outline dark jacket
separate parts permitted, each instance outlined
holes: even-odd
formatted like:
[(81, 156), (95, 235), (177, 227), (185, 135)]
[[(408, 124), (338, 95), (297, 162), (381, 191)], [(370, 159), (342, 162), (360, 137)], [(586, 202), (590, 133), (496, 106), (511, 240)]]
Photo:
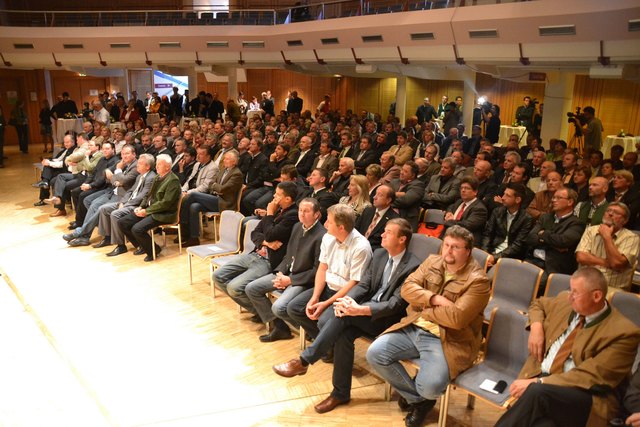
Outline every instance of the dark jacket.
[(266, 156), (262, 153), (258, 153), (257, 155), (251, 158), (248, 169), (246, 173), (244, 182), (248, 189), (252, 189), (262, 187), (264, 182), (267, 169), (268, 160)]
[(393, 208), (399, 208), (399, 216), (409, 221), (414, 232), (417, 232), (422, 198), (424, 195), (424, 190), (425, 186), (422, 180), (415, 179), (410, 182), (400, 190), (401, 184), (400, 179), (395, 179), (391, 181), (390, 185), (396, 192), (401, 191), (406, 193), (403, 196), (397, 197), (392, 205)]
[[(315, 157), (313, 150), (309, 150), (300, 161), (296, 166), (299, 176), (305, 177), (309, 175), (312, 169)], [(292, 163), (296, 164), (298, 159), (301, 151)]]
[(299, 195), (298, 199), (301, 200), (303, 199), (301, 198), (310, 197), (314, 198), (319, 201), (321, 213), (321, 221), (323, 224), (327, 217), (327, 209), (331, 206), (338, 203), (339, 198), (336, 194), (329, 191), (325, 188), (321, 189), (314, 195), (314, 188), (308, 188), (303, 195)]
[(106, 179), (105, 171), (114, 167), (119, 160), (118, 156), (113, 156), (108, 159), (104, 157), (100, 158), (92, 174), (88, 175), (84, 182), (85, 184), (89, 184), (92, 188), (90, 189), (99, 190), (106, 188), (108, 182)]
[[(311, 229), (304, 233), (302, 223), (298, 222), (293, 227), (285, 256), (279, 264), (274, 270), (274, 272), (281, 272), (291, 278), (291, 285), (296, 286), (313, 287), (315, 276), (319, 262), (320, 251), (322, 239), (326, 231), (319, 220)], [(293, 269), (290, 267), (293, 263)]]
[[(545, 270), (548, 274), (553, 273), (572, 274), (577, 268), (575, 250), (580, 241), (586, 225), (580, 221), (574, 214), (561, 219), (558, 223), (554, 223), (555, 217), (555, 213), (548, 213), (542, 215), (537, 223), (530, 232), (527, 239), (527, 244), (531, 251), (531, 256), (533, 256), (533, 250), (537, 248), (545, 250)], [(545, 231), (539, 235), (540, 230)]]
[[(385, 213), (378, 221), (378, 222), (368, 237), (369, 242), (373, 252), (377, 249), (381, 248), (381, 236), (384, 231), (387, 222), (391, 219), (399, 217), (399, 214), (389, 207)], [(369, 206), (363, 210), (362, 214), (356, 220), (355, 227), (364, 237), (375, 215), (376, 209), (374, 206)]]
[[(509, 258), (523, 259), (526, 254), (526, 248), (525, 241), (534, 224), (533, 219), (522, 206), (516, 215), (512, 222), (508, 232), (507, 231), (507, 210), (503, 205), (492, 212), (484, 232), (480, 247), (485, 251), (493, 255), (496, 260), (502, 257)], [(494, 252), (497, 246), (501, 244), (508, 235), (508, 245), (503, 251), (498, 254)]]
[[(486, 206), (478, 199), (473, 203), (466, 207), (459, 222), (454, 220), (445, 221), (445, 228), (447, 228), (456, 225), (462, 226), (473, 233), (476, 244), (481, 241), (482, 233), (487, 221), (488, 213)], [(447, 207), (447, 212), (454, 213), (463, 202), (461, 199)]]
[(298, 222), (298, 208), (295, 203), (283, 211), (279, 211), (274, 215), (265, 215), (251, 234), (251, 239), (255, 246), (256, 250), (260, 249), (264, 241), (270, 242), (277, 241), (282, 242), (282, 246), (277, 250), (267, 249), (270, 266), (273, 270), (278, 266), (286, 254), (288, 243), (290, 239), (293, 225)]
[(408, 303), (400, 295), (400, 289), (405, 280), (421, 263), (416, 256), (407, 250), (394, 270), (389, 280), (387, 288), (383, 292), (378, 302), (372, 300), (377, 294), (381, 287), (384, 270), (389, 259), (389, 255), (386, 249), (382, 248), (374, 252), (371, 263), (364, 276), (355, 287), (350, 290), (348, 295), (360, 304), (371, 307), (371, 321), (376, 321), (383, 318), (389, 325), (397, 323), (403, 316)]
[(460, 180), (453, 176), (445, 183), (441, 187), (441, 175), (434, 175), (431, 179), (424, 192), (423, 203), (427, 208), (434, 208), (444, 210), (456, 200), (459, 198)]

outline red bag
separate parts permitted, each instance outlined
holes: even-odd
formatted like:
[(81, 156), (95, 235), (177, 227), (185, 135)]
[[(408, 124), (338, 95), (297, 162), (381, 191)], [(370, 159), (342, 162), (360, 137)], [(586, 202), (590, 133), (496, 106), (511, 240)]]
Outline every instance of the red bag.
[(424, 234), (433, 237), (440, 238), (444, 231), (444, 224), (426, 223), (420, 223), (417, 232), (420, 234)]

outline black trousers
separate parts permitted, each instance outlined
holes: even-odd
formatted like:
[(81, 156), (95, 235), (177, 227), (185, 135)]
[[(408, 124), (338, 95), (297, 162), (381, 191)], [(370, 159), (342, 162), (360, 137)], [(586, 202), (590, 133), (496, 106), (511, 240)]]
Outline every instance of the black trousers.
[(97, 189), (83, 190), (79, 186), (71, 190), (71, 198), (73, 199), (74, 205), (76, 212), (75, 220), (78, 226), (82, 226), (85, 217), (87, 212), (87, 208), (84, 204), (84, 199), (89, 196), (97, 192), (102, 190)]
[(531, 384), (517, 401), (515, 405), (504, 414), (496, 423), (496, 427), (548, 427), (584, 427), (589, 417), (592, 404), (592, 396), (588, 391), (575, 387), (566, 387), (544, 384)]
[(356, 339), (362, 336), (376, 337), (390, 326), (398, 321), (398, 317), (393, 317), (384, 318), (374, 321), (368, 316), (356, 316), (336, 317), (332, 307), (328, 307), (319, 319), (318, 324), (320, 331), (313, 343), (302, 352), (301, 357), (309, 363), (316, 363), (329, 349), (334, 348), (334, 365), (332, 381), (333, 387), (332, 396), (342, 401), (350, 400), (355, 347), (354, 343)]
[(132, 212), (117, 220), (117, 224), (120, 229), (127, 237), (133, 246), (138, 247), (142, 247), (147, 255), (152, 255), (151, 238), (148, 231), (164, 223), (154, 220), (150, 214), (144, 218), (136, 216), (134, 212)]
[(19, 125), (15, 126), (16, 128), (20, 150), (21, 152), (26, 153), (28, 152), (28, 143), (29, 145), (28, 139), (29, 133), (28, 129), (28, 125), (24, 124), (26, 125)]

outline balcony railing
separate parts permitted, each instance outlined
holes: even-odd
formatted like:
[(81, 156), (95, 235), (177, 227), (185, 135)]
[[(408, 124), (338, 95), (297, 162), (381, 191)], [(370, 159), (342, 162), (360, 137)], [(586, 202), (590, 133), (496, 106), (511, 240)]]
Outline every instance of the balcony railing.
[(358, 16), (417, 11), (474, 5), (519, 2), (528, 0), (429, 0), (396, 2), (380, 0), (338, 0), (281, 9), (257, 9), (225, 10), (215, 6), (186, 10), (136, 10), (114, 11), (46, 11), (0, 10), (0, 25), (19, 27), (66, 27), (125, 26), (179, 26), (244, 25), (276, 25), (315, 20), (333, 19)]

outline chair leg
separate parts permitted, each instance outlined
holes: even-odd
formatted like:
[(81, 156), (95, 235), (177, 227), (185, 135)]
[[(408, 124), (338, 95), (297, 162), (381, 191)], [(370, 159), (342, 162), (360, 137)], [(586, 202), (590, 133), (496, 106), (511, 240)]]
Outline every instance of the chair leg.
[(452, 385), (448, 385), (446, 389), (445, 394), (441, 397), (440, 402), (440, 406), (438, 423), (438, 427), (446, 427), (446, 422), (447, 418), (448, 410), (450, 395), (452, 389)]
[(188, 261), (189, 269), (190, 281), (190, 285), (193, 285), (192, 268), (192, 256), (189, 252), (188, 255)]
[(215, 285), (213, 279), (213, 273), (214, 271), (212, 263), (210, 261), (209, 267), (210, 275), (209, 273), (210, 281), (210, 285), (211, 289), (212, 299), (215, 299), (216, 295), (215, 294)]
[(212, 220), (214, 237), (214, 242), (218, 242), (219, 237), (218, 236), (218, 225), (217, 216), (213, 216)]
[(469, 394), (467, 400), (467, 408), (470, 409), (474, 409), (475, 405), (475, 396)]
[(155, 241), (154, 233), (154, 229), (151, 229), (150, 231), (151, 235), (152, 245), (152, 257), (154, 261), (156, 258)]
[(181, 232), (180, 226), (178, 223), (178, 237), (179, 251), (180, 256), (181, 254), (182, 243)]
[(392, 388), (390, 384), (391, 383), (385, 382), (384, 385), (384, 397), (385, 401), (390, 401), (391, 399)]
[(305, 350), (306, 348), (306, 333), (303, 327), (299, 327), (300, 347), (301, 350)]

